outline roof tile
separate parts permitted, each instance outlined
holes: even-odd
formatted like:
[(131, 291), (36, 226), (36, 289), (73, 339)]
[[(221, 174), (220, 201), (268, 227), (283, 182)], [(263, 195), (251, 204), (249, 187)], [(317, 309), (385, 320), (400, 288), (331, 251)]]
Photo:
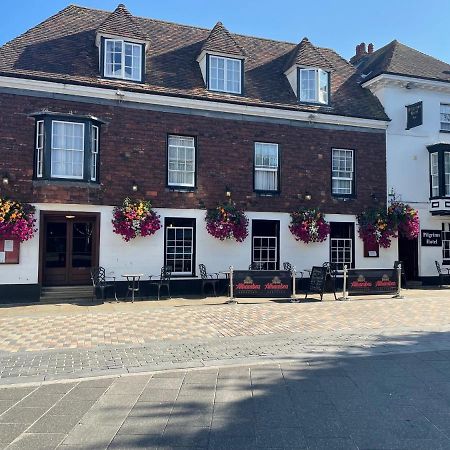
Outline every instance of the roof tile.
[(70, 6), (0, 48), (0, 75), (108, 88), (155, 94), (277, 108), (384, 120), (388, 119), (376, 97), (357, 83), (357, 72), (355, 68), (332, 50), (310, 45), (329, 62), (331, 72), (331, 105), (315, 105), (299, 104), (284, 73), (285, 68), (295, 49), (295, 44), (235, 34), (231, 35), (236, 44), (233, 49), (240, 48), (246, 53), (244, 92), (242, 96), (208, 91), (205, 86), (199, 66), (196, 60), (211, 33), (208, 29), (182, 25), (151, 19), (132, 17), (135, 24), (148, 38), (150, 43), (146, 56), (146, 77), (143, 83), (114, 79), (102, 79), (99, 74), (98, 59), (98, 48), (94, 45), (96, 33), (110, 16), (110, 12), (74, 6)]

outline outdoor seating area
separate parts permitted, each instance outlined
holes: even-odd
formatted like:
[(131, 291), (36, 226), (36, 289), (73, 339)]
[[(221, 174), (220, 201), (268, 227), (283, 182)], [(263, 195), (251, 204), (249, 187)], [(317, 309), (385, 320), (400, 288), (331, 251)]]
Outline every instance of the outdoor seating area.
[[(119, 275), (112, 273), (104, 267), (92, 267), (90, 271), (92, 286), (92, 302), (96, 299), (103, 301), (110, 297), (118, 301), (153, 300), (172, 299), (171, 288), (178, 283), (186, 283), (186, 277), (174, 277), (171, 265), (166, 265), (161, 267), (159, 275), (147, 275), (143, 273), (123, 273)], [(283, 273), (289, 280), (289, 299), (296, 285), (297, 292), (304, 293), (306, 299), (311, 289), (311, 274), (315, 268), (298, 270), (290, 262), (284, 261), (280, 270), (269, 270), (266, 262), (254, 262), (249, 265), (247, 270), (241, 270), (229, 268), (218, 272), (209, 272), (205, 264), (198, 264), (198, 277), (189, 278), (188, 282), (192, 287), (189, 292), (176, 289), (176, 296), (200, 297), (204, 298), (208, 296), (223, 296), (232, 297), (230, 282), (234, 273), (243, 273), (247, 276), (243, 284), (249, 284), (253, 278), (258, 279), (266, 277), (265, 284), (274, 278), (275, 283), (279, 283), (279, 274)], [(322, 267), (325, 275), (325, 283), (321, 289), (321, 300), (324, 292), (333, 292), (336, 300), (336, 281), (338, 273), (337, 268), (329, 262), (325, 262)], [(275, 297), (277, 292), (271, 290), (271, 294)], [(293, 277), (297, 280), (293, 283)]]

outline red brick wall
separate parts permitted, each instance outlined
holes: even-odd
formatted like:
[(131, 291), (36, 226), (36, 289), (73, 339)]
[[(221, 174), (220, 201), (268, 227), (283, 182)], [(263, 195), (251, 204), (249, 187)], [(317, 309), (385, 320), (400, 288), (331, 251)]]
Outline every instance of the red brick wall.
[[(262, 123), (226, 120), (132, 109), (116, 106), (107, 106), (5, 94), (0, 94), (0, 150), (1, 172), (10, 174), (11, 182), (7, 189), (0, 185), (2, 193), (23, 201), (64, 203), (119, 204), (125, 196), (134, 196), (131, 187), (134, 179), (139, 186), (138, 197), (151, 198), (155, 207), (186, 208), (198, 208), (201, 201), (209, 208), (223, 199), (226, 185), (232, 187), (233, 199), (247, 210), (288, 212), (300, 206), (320, 206), (326, 213), (357, 213), (373, 202), (370, 194), (375, 193), (384, 200), (386, 193), (385, 133), (326, 130)], [(100, 187), (81, 187), (69, 183), (43, 185), (41, 181), (33, 183), (33, 164), (35, 121), (29, 114), (44, 109), (64, 113), (91, 114), (107, 122), (101, 129), (100, 165)], [(197, 190), (191, 193), (173, 192), (166, 188), (166, 139), (169, 132), (197, 136), (198, 154)], [(281, 195), (273, 197), (262, 197), (253, 193), (253, 163), (254, 141), (278, 142), (281, 156)], [(331, 197), (331, 147), (355, 149), (356, 153), (356, 172), (357, 198), (346, 202)], [(297, 194), (312, 193), (312, 200), (308, 202), (297, 199)]]

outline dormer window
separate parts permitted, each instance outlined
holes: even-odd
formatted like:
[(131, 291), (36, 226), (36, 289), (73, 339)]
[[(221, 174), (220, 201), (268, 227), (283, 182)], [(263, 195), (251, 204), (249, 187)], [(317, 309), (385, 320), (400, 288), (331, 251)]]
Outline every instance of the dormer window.
[(104, 39), (103, 42), (104, 55), (103, 64), (103, 75), (107, 78), (115, 78), (136, 81), (142, 82), (144, 73), (143, 67), (144, 55), (144, 45), (117, 39)]
[(242, 60), (238, 59), (218, 56), (208, 55), (208, 63), (209, 67), (208, 74), (208, 89), (214, 91), (224, 92), (237, 94), (241, 94), (242, 90)]
[(329, 73), (321, 69), (309, 68), (299, 68), (299, 95), (298, 97), (300, 102), (308, 102), (313, 103), (328, 104), (329, 100)]

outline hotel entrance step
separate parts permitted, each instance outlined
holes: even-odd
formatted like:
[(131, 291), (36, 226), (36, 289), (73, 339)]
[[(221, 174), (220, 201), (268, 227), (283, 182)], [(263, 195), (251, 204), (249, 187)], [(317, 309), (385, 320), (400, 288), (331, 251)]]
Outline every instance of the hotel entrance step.
[(56, 303), (68, 301), (81, 300), (88, 300), (92, 299), (92, 292), (93, 288), (89, 285), (83, 285), (81, 286), (62, 286), (42, 287), (40, 301), (40, 303)]

